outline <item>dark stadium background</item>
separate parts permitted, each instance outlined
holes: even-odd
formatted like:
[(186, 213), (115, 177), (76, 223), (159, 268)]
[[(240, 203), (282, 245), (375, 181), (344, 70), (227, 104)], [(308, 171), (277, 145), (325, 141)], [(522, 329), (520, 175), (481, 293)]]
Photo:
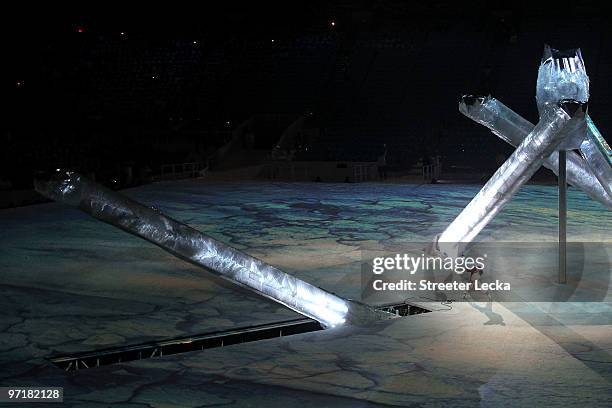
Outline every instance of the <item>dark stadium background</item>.
[[(213, 169), (230, 165), (214, 156), (231, 139), (233, 130), (255, 116), (268, 118), (253, 125), (251, 147), (263, 151), (273, 149), (282, 131), (297, 117), (304, 117), (304, 126), (315, 131), (294, 142), (295, 160), (336, 160), (375, 161), (386, 147), (389, 169), (409, 168), (424, 157), (440, 156), (447, 171), (454, 169), (490, 172), (511, 152), (511, 148), (457, 112), (457, 99), (464, 93), (490, 93), (534, 123), (538, 120), (534, 97), (537, 70), (544, 42), (558, 48), (581, 47), (591, 81), (590, 112), (605, 137), (612, 128), (610, 112), (612, 53), (607, 18), (596, 9), (598, 2), (474, 2), (436, 1), (421, 2), (381, 1), (282, 2), (154, 3), (127, 4), (123, 3), (28, 5), (7, 8), (2, 26), (4, 73), (2, 77), (3, 119), (0, 124), (0, 175), (3, 190), (31, 188), (33, 175), (41, 170), (72, 169), (95, 175), (97, 180), (119, 187), (147, 182), (161, 172), (162, 164), (192, 162)], [(249, 157), (237, 157), (232, 165), (249, 164)], [(126, 181), (122, 169), (131, 167), (133, 175)]]

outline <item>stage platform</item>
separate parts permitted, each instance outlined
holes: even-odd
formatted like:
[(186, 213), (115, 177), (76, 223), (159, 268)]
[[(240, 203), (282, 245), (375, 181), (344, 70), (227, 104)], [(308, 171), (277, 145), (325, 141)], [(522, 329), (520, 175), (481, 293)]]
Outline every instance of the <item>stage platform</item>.
[[(412, 406), (492, 407), (505, 406), (612, 406), (612, 290), (608, 279), (598, 302), (456, 302), (449, 306), (423, 300), (417, 303), (433, 311), (360, 328), (345, 327), (65, 373), (48, 361), (55, 356), (144, 343), (297, 318), (296, 313), (225, 282), (170, 255), (155, 246), (62, 205), (53, 203), (0, 211), (0, 386), (64, 386), (65, 406), (107, 406), (113, 402), (125, 407), (248, 406), (319, 407)], [(289, 183), (209, 183), (197, 181), (158, 183), (124, 191), (129, 196), (305, 280), (347, 298), (361, 299), (361, 251), (375, 251), (428, 240), (443, 230), (479, 190), (478, 185), (440, 185)], [(554, 186), (527, 185), (483, 232), (480, 241), (555, 242), (557, 235), (557, 194)], [(568, 193), (568, 241), (601, 243), (609, 258), (600, 260), (603, 268), (608, 268), (612, 259), (612, 213), (573, 188)]]

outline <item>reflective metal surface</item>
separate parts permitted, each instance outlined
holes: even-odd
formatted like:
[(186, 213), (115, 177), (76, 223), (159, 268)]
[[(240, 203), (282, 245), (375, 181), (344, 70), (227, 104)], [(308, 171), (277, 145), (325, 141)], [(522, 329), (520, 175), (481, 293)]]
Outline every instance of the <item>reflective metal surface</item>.
[[(465, 248), (542, 164), (551, 169), (562, 179), (563, 189), (565, 188), (566, 165), (569, 182), (609, 208), (612, 208), (612, 193), (610, 186), (612, 173), (610, 150), (587, 114), (587, 104), (589, 97), (589, 81), (580, 49), (560, 51), (546, 45), (539, 69), (536, 90), (536, 99), (541, 119), (535, 127), (529, 122), (493, 98), (465, 95), (460, 102), (459, 110), (465, 115), (486, 126), (502, 139), (518, 148), (496, 172), (477, 195), (441, 235), (435, 239), (436, 249), (450, 256), (461, 256)], [(571, 150), (580, 148), (586, 162), (578, 154)], [(563, 151), (563, 161), (560, 175), (560, 156), (559, 151)]]
[[(542, 61), (539, 68), (536, 89), (536, 99), (539, 111), (541, 116), (548, 105), (554, 105), (563, 100), (574, 100), (581, 103), (587, 103), (589, 99), (589, 81), (580, 49), (558, 50), (545, 45)], [(576, 131), (567, 137), (557, 149), (570, 150), (579, 148), (586, 134), (586, 121), (580, 127), (576, 126)]]
[(589, 116), (587, 120), (588, 129), (586, 137), (580, 147), (580, 152), (584, 157), (590, 169), (611, 198), (612, 196), (612, 150), (606, 142)]
[(490, 221), (497, 215), (516, 193), (523, 184), (527, 182), (539, 168), (547, 157), (554, 151), (565, 138), (584, 122), (586, 105), (577, 103), (565, 103), (558, 106), (550, 105), (546, 107), (539, 122), (521, 143), (513, 153), (494, 174), (480, 191), (440, 236), (437, 243), (437, 249), (448, 256), (454, 257), (461, 256), (466, 247)]
[[(534, 125), (525, 119), (498, 100), (490, 96), (475, 96), (467, 95), (462, 98), (459, 104), (459, 111), (471, 119), (489, 128), (493, 133), (514, 147), (518, 146), (532, 130)], [(567, 151), (567, 179), (570, 185), (580, 189), (593, 199), (599, 202), (608, 208), (612, 209), (612, 194), (604, 188), (605, 184), (594, 173), (589, 164), (580, 155), (573, 151)], [(558, 175), (558, 152), (554, 151), (549, 157), (545, 159), (543, 165)], [(580, 149), (587, 148), (592, 152), (589, 157), (598, 154), (589, 148), (595, 147), (591, 142), (587, 145), (583, 142)], [(589, 132), (592, 132), (591, 128), (596, 129), (588, 116)], [(609, 190), (611, 181), (608, 177), (607, 184)]]
[(301, 314), (318, 321), (325, 327), (332, 327), (345, 324), (366, 324), (375, 320), (393, 318), (394, 315), (377, 310), (361, 303), (344, 299), (301, 280), (204, 234), (165, 215), (156, 209), (145, 206), (119, 193), (112, 191), (73, 172), (55, 173), (46, 180), (38, 179), (35, 183), (36, 190), (48, 198), (74, 206), (98, 219), (145, 239), (178, 257), (208, 270), (232, 282), (282, 304)]

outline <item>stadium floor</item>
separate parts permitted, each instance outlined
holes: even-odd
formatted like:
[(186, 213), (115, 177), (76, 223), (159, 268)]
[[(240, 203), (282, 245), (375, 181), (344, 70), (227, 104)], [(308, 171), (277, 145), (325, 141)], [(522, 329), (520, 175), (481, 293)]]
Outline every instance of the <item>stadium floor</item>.
[[(159, 358), (117, 364), (66, 374), (46, 360), (54, 356), (186, 336), (298, 317), (293, 312), (225, 282), (170, 255), (155, 246), (62, 205), (53, 203), (0, 211), (0, 270), (0, 386), (63, 386), (66, 406), (106, 406), (114, 402), (123, 406), (317, 406), (535, 406), (612, 406), (612, 299), (609, 279), (605, 280), (604, 296), (593, 302), (457, 302), (449, 308), (432, 301), (421, 304), (435, 311), (360, 328), (346, 327)], [(123, 191), (127, 195), (320, 287), (353, 299), (361, 299), (361, 262), (364, 251), (381, 251), (413, 242), (426, 242), (443, 230), (478, 191), (478, 185), (335, 184), (315, 183), (211, 183), (188, 181), (154, 184)], [(557, 198), (555, 186), (526, 185), (502, 213), (481, 233), (480, 240), (536, 242), (557, 240)], [(609, 275), (612, 235), (612, 214), (574, 189), (568, 191), (568, 240), (601, 243), (606, 247), (601, 265)]]

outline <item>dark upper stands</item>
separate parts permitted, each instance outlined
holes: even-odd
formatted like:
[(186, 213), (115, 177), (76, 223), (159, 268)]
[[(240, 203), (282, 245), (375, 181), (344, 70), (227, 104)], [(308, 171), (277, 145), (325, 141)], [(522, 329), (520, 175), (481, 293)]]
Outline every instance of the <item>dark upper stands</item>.
[[(154, 167), (160, 163), (181, 160), (189, 152), (203, 159), (206, 153), (227, 141), (228, 131), (257, 113), (302, 114), (315, 113), (311, 125), (321, 129), (317, 136), (301, 143), (294, 157), (303, 160), (376, 160), (387, 144), (387, 162), (392, 165), (410, 165), (426, 155), (441, 154), (447, 162), (493, 168), (500, 157), (511, 151), (504, 143), (458, 113), (456, 104), (461, 93), (489, 92), (532, 121), (538, 120), (534, 100), (536, 72), (544, 41), (561, 48), (581, 45), (592, 83), (591, 112), (604, 134), (612, 127), (607, 114), (612, 84), (608, 76), (612, 63), (608, 40), (597, 30), (598, 17), (580, 17), (563, 26), (541, 21), (543, 14), (522, 15), (502, 10), (455, 20), (451, 11), (436, 18), (412, 18), (400, 15), (394, 23), (375, 26), (356, 25), (343, 29), (320, 27), (298, 35), (173, 38), (151, 40), (129, 34), (88, 34), (46, 50), (36, 81), (26, 80), (26, 87), (36, 88), (37, 107), (28, 111), (33, 116), (53, 105), (47, 126), (23, 126), (17, 121), (4, 133), (2, 174), (10, 174), (14, 184), (26, 183), (31, 174), (19, 176), (20, 169), (54, 166), (81, 167), (99, 171), (102, 166), (133, 161), (137, 165)], [(28, 142), (27, 132), (48, 135), (48, 143), (36, 145)], [(65, 56), (63, 66), (49, 66), (58, 52)], [(18, 89), (15, 94), (33, 91)], [(431, 15), (438, 16), (438, 11), (432, 8)]]

